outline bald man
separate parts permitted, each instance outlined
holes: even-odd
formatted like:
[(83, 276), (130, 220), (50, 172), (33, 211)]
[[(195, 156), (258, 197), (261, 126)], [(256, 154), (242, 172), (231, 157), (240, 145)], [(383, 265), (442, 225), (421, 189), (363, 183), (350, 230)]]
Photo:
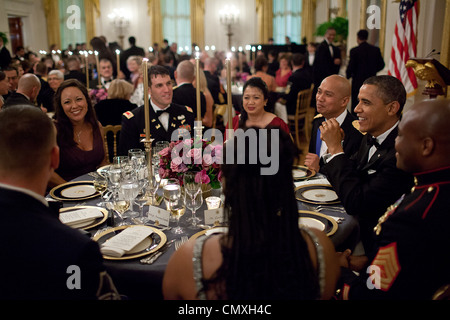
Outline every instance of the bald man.
[(27, 73), (20, 78), (16, 92), (12, 93), (5, 102), (3, 108), (7, 108), (11, 106), (18, 105), (31, 105), (37, 107), (35, 102), (41, 88), (41, 84), (39, 78), (33, 74)]
[[(450, 99), (422, 101), (412, 106), (405, 114), (399, 125), (398, 136), (395, 143), (397, 167), (414, 175), (415, 186), (406, 192), (402, 197), (386, 210), (375, 229), (376, 247), (364, 257), (349, 256), (350, 250), (341, 255), (343, 299), (378, 299), (431, 300), (440, 287), (450, 284), (450, 259), (448, 253), (450, 249), (450, 239), (448, 235), (450, 199), (450, 127), (447, 122), (450, 117)], [(366, 270), (369, 265), (374, 273), (370, 276)], [(356, 278), (350, 270), (360, 272), (360, 276)]]
[(313, 122), (312, 126), (312, 130), (309, 148), (309, 152), (306, 156), (304, 165), (319, 172), (323, 162), (322, 156), (328, 153), (327, 143), (321, 140), (320, 126), (326, 121), (335, 118), (343, 133), (343, 149), (345, 153), (351, 155), (359, 149), (363, 135), (353, 126), (353, 122), (358, 119), (346, 110), (351, 94), (351, 85), (349, 81), (343, 77), (338, 75), (331, 75), (323, 80), (317, 91), (316, 98), (316, 109), (318, 113)]

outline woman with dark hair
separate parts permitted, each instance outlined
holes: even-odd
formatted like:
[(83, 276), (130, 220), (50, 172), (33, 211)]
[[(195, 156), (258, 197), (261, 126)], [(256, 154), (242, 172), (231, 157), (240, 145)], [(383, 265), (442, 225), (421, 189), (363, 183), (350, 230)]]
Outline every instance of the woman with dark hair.
[(4, 97), (2, 96), (6, 96), (8, 94), (9, 90), (9, 83), (5, 73), (2, 71), (0, 71), (0, 109), (3, 107), (4, 103)]
[(290, 132), (289, 128), (285, 122), (274, 114), (265, 110), (265, 106), (267, 105), (269, 98), (269, 92), (266, 84), (260, 77), (253, 77), (244, 84), (243, 91), (243, 109), (240, 115), (235, 116), (233, 119), (233, 129), (235, 130), (239, 128), (243, 129), (254, 126), (254, 127), (265, 128), (269, 126), (278, 127), (288, 133)]
[(286, 88), (289, 78), (292, 74), (291, 60), (291, 56), (289, 53), (285, 53), (279, 56), (279, 68), (276, 72), (275, 80), (278, 87), (282, 88)]
[(99, 167), (107, 164), (103, 140), (103, 130), (101, 125), (98, 121), (86, 88), (82, 83), (74, 79), (70, 79), (63, 82), (58, 89), (55, 95), (54, 101), (55, 115), (55, 124), (57, 131), (57, 143), (60, 149), (60, 162), (59, 167), (52, 177), (50, 183), (56, 185), (66, 182), (84, 174), (94, 171)]
[[(225, 163), (222, 167), (225, 200), (224, 212), (229, 224), (228, 231), (190, 240), (173, 254), (167, 266), (163, 281), (163, 293), (165, 299), (201, 299), (252, 300), (281, 299), (300, 300), (328, 299), (333, 296), (340, 271), (333, 244), (323, 232), (299, 226), (298, 208), (293, 186), (292, 167), (297, 151), (293, 143), (282, 130), (268, 129), (265, 133), (258, 128), (249, 128), (256, 131), (255, 143), (248, 143), (250, 138), (246, 137), (245, 163), (236, 161), (232, 164)], [(261, 170), (274, 164), (264, 164), (259, 156), (256, 165), (249, 161), (262, 150), (265, 154), (278, 155), (278, 170), (272, 175), (261, 175)], [(224, 153), (232, 152), (236, 160), (241, 149), (235, 147), (239, 137), (235, 137), (234, 144), (226, 143)], [(260, 138), (261, 134), (267, 134), (267, 139), (264, 144)], [(278, 150), (270, 149), (273, 144)]]
[(268, 88), (269, 92), (275, 92), (277, 87), (277, 85), (275, 81), (275, 77), (272, 76), (267, 73), (269, 66), (268, 60), (263, 56), (259, 56), (255, 61), (255, 73), (254, 75), (247, 78), (247, 80), (248, 80), (254, 77), (260, 77), (266, 84)]

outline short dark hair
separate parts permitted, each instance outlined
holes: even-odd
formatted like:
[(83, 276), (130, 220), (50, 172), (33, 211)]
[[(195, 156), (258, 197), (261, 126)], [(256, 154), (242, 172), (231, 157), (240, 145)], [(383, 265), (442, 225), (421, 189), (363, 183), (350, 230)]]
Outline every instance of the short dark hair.
[(0, 81), (2, 81), (6, 78), (6, 74), (2, 71), (0, 69)]
[(243, 91), (244, 93), (247, 87), (252, 87), (260, 89), (262, 92), (265, 100), (269, 98), (269, 91), (266, 83), (259, 77), (252, 77), (245, 83), (243, 89)]
[(55, 128), (50, 118), (38, 108), (27, 105), (17, 105), (0, 111), (0, 151), (0, 167), (3, 172), (17, 173), (27, 176), (31, 176), (42, 169), (47, 160), (47, 154), (55, 145)]
[(153, 65), (155, 66), (151, 66), (148, 70), (148, 76), (149, 86), (151, 86), (152, 82), (151, 83), (152, 78), (153, 78), (159, 75), (160, 76), (170, 76), (169, 70), (163, 66), (157, 65)]
[(368, 31), (363, 29), (357, 32), (357, 38), (361, 40), (365, 40), (364, 41), (368, 39)]
[(406, 100), (407, 96), (405, 88), (401, 81), (394, 77), (389, 75), (381, 75), (379, 76), (373, 76), (369, 78), (364, 81), (363, 85), (373, 85), (378, 88), (377, 92), (378, 96), (382, 99), (385, 104), (395, 101), (399, 103), (400, 107), (397, 114), (400, 119)]
[(134, 36), (130, 36), (128, 39), (128, 40), (131, 45), (135, 45), (136, 41), (136, 38)]
[(295, 66), (302, 66), (305, 61), (305, 55), (304, 55), (300, 53), (294, 53), (292, 56), (292, 64)]
[(268, 62), (266, 58), (263, 56), (259, 56), (255, 61), (255, 71), (262, 71), (265, 66), (268, 66)]

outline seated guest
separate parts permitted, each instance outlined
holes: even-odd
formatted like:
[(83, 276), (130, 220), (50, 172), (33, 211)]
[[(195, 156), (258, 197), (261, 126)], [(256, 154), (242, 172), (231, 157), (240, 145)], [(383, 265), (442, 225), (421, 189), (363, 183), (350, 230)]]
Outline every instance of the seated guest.
[(328, 145), (328, 155), (324, 156), (324, 165), (321, 170), (327, 177), (340, 199), (347, 213), (358, 217), (361, 231), (361, 238), (365, 251), (371, 251), (373, 229), (386, 208), (412, 187), (412, 176), (396, 167), (396, 163), (394, 143), (398, 132), (398, 125), (406, 99), (406, 92), (404, 86), (397, 78), (385, 75), (372, 77), (366, 80), (360, 90), (359, 97), (359, 103), (355, 109), (359, 120), (360, 131), (367, 133), (362, 140), (359, 151), (353, 155), (345, 154), (341, 142), (343, 138), (340, 126), (337, 120), (333, 118), (325, 120), (320, 127), (322, 140)]
[(41, 83), (41, 88), (38, 95), (36, 99), (37, 105), (41, 107), (45, 111), (53, 112), (53, 101), (54, 91), (50, 87), (47, 81), (48, 70), (47, 65), (43, 62), (38, 62), (34, 67), (34, 73), (39, 79)]
[(137, 84), (137, 82), (141, 76), (140, 69), (142, 62), (142, 57), (140, 56), (130, 56), (127, 60), (127, 68), (129, 72), (129, 79), (133, 84)]
[(5, 108), (16, 105), (27, 105), (36, 106), (36, 99), (38, 95), (41, 88), (41, 83), (39, 79), (36, 75), (32, 74), (24, 74), (19, 81), (18, 87), (16, 91), (10, 94), (6, 100), (3, 108)]
[(328, 148), (326, 142), (321, 140), (320, 127), (323, 122), (329, 119), (336, 119), (344, 133), (343, 136), (343, 150), (348, 155), (352, 155), (358, 151), (360, 147), (363, 135), (353, 126), (353, 122), (358, 119), (347, 111), (347, 106), (350, 100), (351, 92), (351, 83), (346, 79), (338, 75), (333, 75), (324, 79), (318, 89), (316, 97), (317, 111), (319, 115), (315, 117), (313, 122), (310, 142), (309, 147), (309, 152), (305, 158), (305, 166), (318, 171), (323, 164), (322, 156), (327, 153)]
[(10, 83), (10, 90), (9, 88), (10, 93), (14, 92), (16, 91), (18, 87), (18, 83), (20, 78), (18, 69), (17, 68), (10, 65), (3, 70), (5, 73), (9, 83)]
[(236, 115), (233, 119), (233, 129), (236, 130), (240, 128), (244, 129), (250, 127), (255, 127), (264, 128), (272, 126), (279, 127), (287, 133), (289, 134), (289, 128), (285, 122), (274, 114), (266, 111), (265, 106), (268, 101), (269, 92), (266, 84), (260, 77), (253, 77), (244, 84), (243, 91), (243, 109), (240, 115)]
[[(298, 219), (298, 210), (293, 188), (292, 167), (297, 151), (287, 133), (277, 129), (269, 129), (267, 142), (262, 144), (260, 138), (255, 146), (245, 142), (244, 163), (235, 160), (232, 164), (222, 164), (222, 172), (225, 180), (224, 189), (225, 200), (224, 213), (229, 225), (228, 232), (190, 240), (172, 255), (166, 268), (163, 280), (163, 293), (165, 299), (204, 300), (281, 300), (286, 299), (305, 300), (328, 299), (334, 294), (336, 282), (339, 276), (339, 269), (333, 245), (324, 233), (315, 229), (299, 228)], [(255, 148), (252, 153), (257, 154), (262, 151), (279, 154), (279, 168), (274, 175), (262, 175), (260, 170), (266, 166), (258, 156), (255, 164), (250, 164), (251, 147)], [(236, 160), (239, 147), (228, 148), (226, 143), (224, 158), (229, 151)], [(264, 134), (258, 128), (249, 128), (257, 132), (256, 136)], [(269, 150), (272, 145), (276, 145), (276, 150)], [(273, 135), (273, 130), (278, 131), (279, 135)]]
[[(378, 299), (431, 300), (440, 287), (450, 284), (450, 260), (448, 256), (450, 241), (448, 234), (450, 198), (450, 129), (448, 122), (450, 115), (450, 100), (424, 100), (412, 106), (404, 115), (399, 125), (395, 148), (397, 152), (397, 167), (414, 175), (415, 185), (387, 209), (375, 228), (375, 246), (373, 251), (367, 252), (365, 256), (351, 256), (348, 250), (342, 254), (341, 263), (343, 273), (340, 286), (343, 299)], [(371, 274), (366, 270), (369, 265), (375, 273)], [(358, 278), (351, 270), (361, 273)]]
[(267, 73), (268, 67), (268, 63), (267, 59), (263, 56), (260, 56), (256, 59), (255, 64), (255, 73), (254, 75), (247, 78), (248, 81), (251, 77), (258, 77), (262, 79), (266, 84), (268, 88), (269, 92), (275, 92), (277, 87), (277, 85), (275, 81), (275, 77), (272, 76)]
[(64, 183), (84, 174), (94, 171), (99, 167), (107, 164), (104, 147), (102, 127), (97, 118), (86, 88), (82, 83), (74, 79), (70, 79), (63, 82), (56, 92), (55, 99), (55, 124), (57, 131), (57, 142), (60, 149), (60, 163), (59, 167), (52, 176), (51, 183), (57, 185)]
[(67, 68), (69, 72), (69, 73), (64, 76), (64, 80), (73, 79), (75, 79), (86, 85), (86, 74), (81, 71), (81, 64), (78, 56), (72, 56), (67, 59)]
[[(101, 277), (105, 272), (98, 244), (75, 229), (62, 224), (58, 218), (59, 210), (49, 205), (45, 198), (47, 182), (59, 163), (59, 149), (56, 143), (56, 135), (51, 119), (37, 108), (24, 105), (17, 106), (0, 111), (0, 176), (0, 201), (2, 209), (2, 225), (4, 229), (0, 235), (2, 246), (2, 262), (0, 266), (0, 274), (5, 275), (1, 280), (0, 300), (65, 300), (96, 299)], [(79, 287), (73, 287), (74, 282), (69, 280), (74, 271), (69, 272), (71, 266), (77, 266), (79, 274)]]
[[(195, 66), (189, 60), (184, 60), (178, 64), (174, 74), (177, 86), (173, 88), (173, 102), (180, 105), (184, 105), (192, 109), (195, 115), (197, 115), (197, 105), (196, 90), (192, 84), (195, 78)], [(203, 118), (206, 112), (206, 100), (204, 95), (201, 91), (201, 117)]]
[(279, 68), (279, 63), (277, 57), (278, 57), (278, 53), (274, 50), (270, 50), (268, 53), (268, 65), (269, 65), (267, 73), (275, 77), (276, 76), (276, 72)]
[[(190, 132), (193, 132), (194, 122), (194, 115), (192, 110), (188, 107), (172, 103), (173, 89), (172, 81), (168, 69), (162, 66), (151, 66), (148, 71), (150, 100), (149, 105), (150, 131), (151, 137), (155, 141), (172, 141), (172, 134), (176, 134), (181, 129), (185, 129)], [(128, 155), (128, 150), (133, 149), (144, 149), (145, 145), (141, 141), (145, 136), (145, 108), (141, 106), (131, 111), (125, 112), (122, 117), (122, 127), (120, 135), (118, 151), (119, 155)]]
[(133, 92), (130, 98), (130, 102), (139, 106), (144, 105), (144, 89), (143, 78), (142, 61), (142, 57), (138, 56), (132, 56), (127, 59), (127, 69), (129, 70), (131, 82), (133, 85)]
[[(99, 62), (99, 66), (98, 75), (100, 78), (100, 84), (101, 88), (108, 90), (111, 82), (114, 80), (113, 73), (114, 71), (112, 62), (108, 59), (101, 59)], [(92, 89), (98, 89), (98, 81), (96, 78), (95, 80), (90, 82), (90, 85)]]
[(208, 88), (212, 95), (214, 100), (214, 103), (219, 105), (226, 104), (227, 96), (226, 92), (223, 87), (217, 74), (217, 64), (218, 66), (217, 58), (206, 58), (204, 64), (204, 73), (206, 77), (208, 85)]
[(98, 121), (104, 126), (109, 125), (120, 125), (121, 123), (122, 114), (127, 111), (130, 111), (136, 108), (137, 106), (129, 101), (131, 95), (133, 91), (133, 85), (126, 81), (122, 79), (117, 79), (112, 81), (110, 87), (108, 91), (108, 95), (107, 99), (99, 101), (94, 107), (95, 109)]
[(7, 80), (6, 75), (3, 71), (0, 71), (0, 109), (2, 108), (4, 104), (4, 100), (3, 96), (8, 94), (8, 90), (10, 86)]
[(279, 60), (280, 67), (279, 68), (276, 72), (275, 80), (278, 87), (285, 88), (287, 85), (289, 78), (292, 74), (291, 62), (291, 58), (289, 54), (285, 53), (285, 54), (280, 55)]
[(50, 88), (56, 93), (57, 90), (64, 80), (64, 74), (59, 70), (53, 70), (51, 71), (50, 71), (47, 78)]

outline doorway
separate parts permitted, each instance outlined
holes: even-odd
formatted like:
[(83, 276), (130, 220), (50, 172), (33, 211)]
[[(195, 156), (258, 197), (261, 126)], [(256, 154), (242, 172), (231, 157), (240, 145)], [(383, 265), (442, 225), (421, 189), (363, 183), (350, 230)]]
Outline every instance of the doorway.
[(14, 56), (17, 48), (18, 47), (24, 47), (23, 34), (22, 28), (23, 24), (22, 19), (21, 17), (8, 17), (9, 25), (10, 36), (12, 52)]

